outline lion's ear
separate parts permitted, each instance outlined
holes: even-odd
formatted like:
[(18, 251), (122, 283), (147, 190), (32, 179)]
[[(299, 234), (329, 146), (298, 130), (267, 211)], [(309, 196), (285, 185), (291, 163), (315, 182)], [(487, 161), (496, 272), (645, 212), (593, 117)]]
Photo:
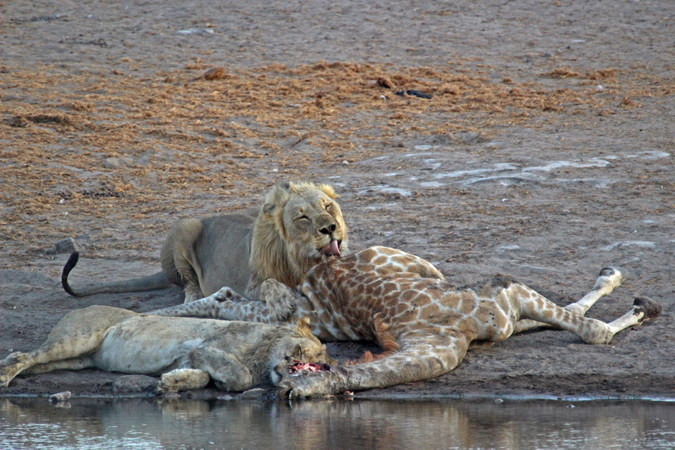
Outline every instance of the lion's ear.
[(334, 190), (332, 186), (325, 184), (321, 184), (317, 187), (331, 199), (335, 199), (339, 198), (339, 196)]
[(279, 182), (274, 185), (270, 190), (266, 196), (264, 205), (262, 209), (263, 213), (271, 216), (276, 207), (282, 205), (287, 197), (291, 186), (290, 182)]
[(271, 203), (268, 203), (264, 204), (262, 209), (265, 215), (271, 216), (276, 206), (275, 204)]
[(298, 332), (301, 336), (311, 336), (312, 334), (310, 325), (310, 321), (309, 317), (305, 316), (298, 320), (296, 324), (296, 328)]

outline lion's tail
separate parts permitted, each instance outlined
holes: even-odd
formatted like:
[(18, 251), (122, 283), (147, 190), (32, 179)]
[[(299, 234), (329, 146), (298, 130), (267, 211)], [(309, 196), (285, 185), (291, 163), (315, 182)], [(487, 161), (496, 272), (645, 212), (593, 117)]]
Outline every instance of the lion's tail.
[(100, 293), (119, 293), (154, 290), (166, 288), (172, 286), (162, 271), (155, 274), (144, 277), (108, 283), (98, 283), (87, 285), (76, 290), (72, 288), (68, 282), (68, 276), (79, 260), (79, 252), (73, 252), (70, 256), (63, 269), (61, 279), (62, 285), (65, 291), (69, 294), (76, 297), (82, 297)]

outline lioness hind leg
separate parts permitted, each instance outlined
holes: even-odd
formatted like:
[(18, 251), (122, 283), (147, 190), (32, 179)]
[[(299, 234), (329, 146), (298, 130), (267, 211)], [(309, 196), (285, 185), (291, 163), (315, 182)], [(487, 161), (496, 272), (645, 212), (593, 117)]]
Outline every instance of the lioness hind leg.
[(30, 353), (15, 352), (6, 357), (4, 360), (0, 361), (0, 387), (7, 387), (14, 378), (21, 373), (27, 373), (34, 374), (50, 372), (56, 370), (79, 370), (84, 368), (93, 366), (90, 358), (73, 358), (62, 360), (59, 357), (54, 351), (56, 347), (52, 347), (42, 348)]
[(97, 305), (72, 311), (65, 315), (51, 331), (46, 341), (37, 349), (31, 352), (25, 353), (18, 352), (11, 354), (0, 363), (0, 386), (6, 387), (13, 378), (25, 370), (43, 364), (42, 373), (47, 369), (55, 370), (62, 368), (77, 368), (77, 364), (68, 365), (65, 361), (76, 359), (93, 352), (98, 348), (105, 337), (105, 332), (113, 325), (137, 313), (118, 308)]
[[(608, 267), (602, 269), (594, 286), (586, 295), (579, 300), (564, 307), (567, 310), (583, 316), (598, 300), (604, 296), (608, 295), (621, 284), (623, 277), (622, 273), (616, 268)], [(524, 319), (517, 322), (513, 333), (514, 334), (542, 327), (550, 327), (551, 325), (529, 319)]]
[(26, 353), (16, 352), (9, 355), (3, 360), (0, 363), (0, 387), (7, 387), (11, 381), (15, 377), (24, 370), (32, 365), (31, 355)]
[(23, 371), (26, 374), (37, 374), (46, 373), (57, 370), (81, 370), (87, 368), (95, 367), (95, 363), (91, 357), (80, 357), (76, 358), (72, 358), (59, 361), (54, 361), (47, 363), (35, 365)]

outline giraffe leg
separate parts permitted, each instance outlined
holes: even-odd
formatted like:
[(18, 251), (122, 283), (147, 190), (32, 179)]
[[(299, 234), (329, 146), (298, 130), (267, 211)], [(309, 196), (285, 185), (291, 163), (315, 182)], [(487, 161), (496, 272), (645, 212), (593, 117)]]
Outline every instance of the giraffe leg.
[(184, 304), (152, 311), (146, 314), (165, 316), (209, 318), (232, 320), (240, 320), (276, 324), (280, 324), (275, 315), (271, 312), (269, 307), (263, 302), (249, 300), (237, 293), (229, 287), (224, 287), (212, 295)]
[(288, 395), (291, 399), (342, 393), (348, 390), (360, 390), (385, 387), (402, 383), (419, 381), (434, 378), (452, 370), (461, 362), (468, 348), (470, 339), (458, 332), (442, 334), (439, 330), (437, 333), (409, 333), (400, 344), (401, 350), (382, 358), (370, 362), (332, 368), (328, 371), (288, 375), (283, 378), (280, 384), (281, 395)]
[(621, 317), (613, 321), (608, 324), (613, 334), (613, 335), (631, 326), (641, 325), (644, 321), (653, 319), (659, 315), (662, 311), (662, 305), (647, 297), (637, 297), (634, 301), (632, 308), (625, 314)]
[[(623, 277), (622, 273), (618, 269), (609, 267), (601, 270), (598, 278), (593, 288), (583, 297), (578, 301), (565, 306), (564, 308), (579, 315), (583, 315), (602, 297), (608, 295), (621, 284)], [(530, 319), (524, 319), (517, 322), (513, 334), (522, 332), (538, 328), (544, 328), (552, 326)]]
[(365, 351), (364, 353), (359, 359), (348, 361), (344, 364), (350, 365), (360, 363), (370, 362), (387, 357), (399, 350), (399, 345), (396, 341), (394, 336), (389, 330), (391, 326), (389, 322), (382, 319), (382, 313), (376, 313), (373, 317), (373, 331), (376, 341), (382, 350), (381, 353), (374, 354), (370, 351)]
[(561, 329), (573, 332), (582, 338), (586, 343), (595, 344), (609, 343), (616, 333), (630, 326), (636, 325), (647, 319), (655, 318), (661, 311), (661, 305), (645, 297), (637, 299), (630, 311), (620, 318), (609, 324), (595, 319), (588, 318), (564, 308), (558, 306), (535, 291), (521, 284), (516, 283), (504, 289), (518, 311), (521, 317), (547, 323)]
[(662, 306), (656, 302), (646, 297), (640, 297), (635, 299), (634, 303), (630, 310), (619, 318), (609, 323), (605, 323), (597, 320), (585, 318), (581, 316), (583, 320), (579, 331), (573, 330), (569, 330), (576, 332), (586, 343), (597, 344), (605, 344), (609, 343), (615, 334), (629, 327), (639, 325), (646, 320), (652, 319), (660, 314), (662, 310)]
[(287, 321), (292, 315), (295, 310), (298, 303), (302, 303), (303, 299), (303, 295), (298, 291), (290, 288), (286, 285), (274, 279), (267, 279), (261, 283), (258, 292), (258, 299), (265, 302), (268, 307), (276, 316), (279, 321)]

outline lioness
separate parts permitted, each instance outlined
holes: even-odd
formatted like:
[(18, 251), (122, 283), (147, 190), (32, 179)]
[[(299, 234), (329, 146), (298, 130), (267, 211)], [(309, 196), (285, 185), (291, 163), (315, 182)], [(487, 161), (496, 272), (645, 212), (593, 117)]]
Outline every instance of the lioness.
[(0, 364), (0, 387), (7, 387), (12, 379), (22, 372), (43, 373), (60, 369), (77, 370), (87, 368), (96, 368), (107, 371), (142, 374), (163, 374), (157, 389), (161, 392), (203, 388), (212, 379), (220, 390), (242, 391), (267, 381), (277, 384), (295, 360), (329, 362), (325, 347), (311, 332), (308, 318), (299, 319), (295, 327), (285, 326), (279, 327), (248, 322), (154, 316), (136, 313), (125, 309), (103, 306), (91, 306), (70, 312), (59, 321), (41, 347), (30, 353), (15, 352), (6, 357)]
[(262, 281), (272, 278), (294, 289), (309, 269), (320, 261), (322, 255), (338, 255), (348, 252), (347, 228), (333, 188), (325, 184), (317, 185), (307, 182), (280, 183), (272, 187), (267, 194), (263, 206), (249, 214), (236, 214), (199, 219), (189, 218), (180, 220), (172, 229), (161, 251), (160, 257), (163, 271), (147, 277), (111, 283), (100, 283), (73, 289), (66, 279), (78, 261), (79, 253), (73, 253), (63, 269), (62, 284), (67, 293), (76, 296), (85, 296), (97, 293), (124, 292), (159, 289), (175, 284), (184, 288), (186, 303), (214, 293), (222, 287), (227, 286), (251, 299), (260, 299), (259, 291)]

